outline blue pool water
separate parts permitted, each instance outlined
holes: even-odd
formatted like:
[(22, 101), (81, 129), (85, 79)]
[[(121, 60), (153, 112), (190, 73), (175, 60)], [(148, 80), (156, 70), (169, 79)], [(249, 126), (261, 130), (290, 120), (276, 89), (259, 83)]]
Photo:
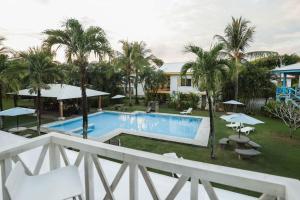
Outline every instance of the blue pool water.
[[(165, 136), (182, 137), (180, 138), (194, 139), (197, 133), (197, 131), (201, 122), (201, 118), (174, 116), (170, 115), (150, 114), (142, 113), (130, 114), (122, 113), (105, 112), (89, 116), (89, 126), (88, 135), (94, 137), (99, 137), (104, 135), (118, 128), (137, 131), (146, 132), (150, 134), (157, 134)], [(76, 134), (82, 134), (82, 118), (77, 118), (79, 119), (66, 121), (60, 123), (49, 125), (48, 128), (61, 131), (72, 132)]]

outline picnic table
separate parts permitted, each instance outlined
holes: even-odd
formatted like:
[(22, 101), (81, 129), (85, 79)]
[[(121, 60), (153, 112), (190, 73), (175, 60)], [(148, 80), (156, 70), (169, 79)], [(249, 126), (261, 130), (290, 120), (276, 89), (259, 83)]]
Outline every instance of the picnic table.
[(233, 135), (229, 136), (229, 140), (233, 141), (239, 144), (247, 144), (250, 140), (248, 137), (241, 135), (240, 136), (235, 134), (236, 135)]

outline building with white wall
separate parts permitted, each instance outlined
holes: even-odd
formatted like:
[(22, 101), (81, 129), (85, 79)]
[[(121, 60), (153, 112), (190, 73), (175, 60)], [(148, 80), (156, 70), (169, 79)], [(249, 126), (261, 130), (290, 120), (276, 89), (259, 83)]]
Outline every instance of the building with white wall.
[[(159, 68), (161, 70), (165, 73), (168, 79), (168, 81), (166, 85), (162, 88), (158, 90), (158, 93), (165, 94), (170, 94), (178, 92), (185, 93), (191, 93), (204, 94), (203, 92), (199, 92), (198, 88), (192, 85), (192, 76), (191, 72), (187, 72), (187, 74), (184, 78), (180, 75), (182, 67), (186, 63), (182, 62), (177, 62), (179, 63), (166, 63)], [(141, 84), (140, 84), (138, 88), (138, 95), (143, 96), (144, 94), (143, 88)]]

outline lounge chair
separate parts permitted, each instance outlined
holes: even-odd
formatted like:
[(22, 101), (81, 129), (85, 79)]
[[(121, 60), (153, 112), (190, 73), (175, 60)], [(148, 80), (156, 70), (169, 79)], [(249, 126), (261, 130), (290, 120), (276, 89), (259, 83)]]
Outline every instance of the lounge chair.
[[(185, 158), (182, 157), (178, 157), (176, 153), (174, 152), (170, 152), (172, 153), (166, 153), (162, 155), (172, 158), (183, 159)], [(182, 175), (176, 173), (172, 173), (172, 176), (176, 178), (178, 178)]]
[(222, 149), (223, 147), (223, 150), (228, 143), (229, 145), (229, 139), (227, 138), (223, 138), (219, 140), (219, 143)]
[[(244, 135), (249, 135), (251, 131), (254, 131), (256, 129), (253, 127), (244, 127), (240, 129), (240, 132), (246, 134)], [(239, 131), (239, 129), (236, 130)]]
[(150, 106), (146, 109), (146, 113), (150, 113), (152, 110), (151, 106)]
[(244, 125), (240, 123), (229, 123), (231, 124), (226, 124), (226, 128), (227, 127), (238, 130), (239, 127), (244, 127)]
[(254, 149), (258, 149), (261, 148), (261, 145), (258, 144), (252, 141), (249, 141), (248, 144), (249, 145)]
[(188, 108), (188, 109), (181, 112), (179, 113), (183, 115), (188, 115), (192, 113), (193, 108)]
[(254, 157), (261, 154), (262, 153), (254, 149), (235, 149), (235, 152), (238, 154), (239, 158), (240, 159)]
[(73, 197), (77, 197), (81, 198), (83, 190), (79, 174), (78, 168), (74, 166), (70, 166), (51, 171), (45, 174), (34, 176), (30, 176), (26, 174), (23, 164), (21, 162), (17, 162), (17, 163), (9, 175), (5, 183), (5, 185), (12, 200), (45, 200), (64, 199), (68, 199)]

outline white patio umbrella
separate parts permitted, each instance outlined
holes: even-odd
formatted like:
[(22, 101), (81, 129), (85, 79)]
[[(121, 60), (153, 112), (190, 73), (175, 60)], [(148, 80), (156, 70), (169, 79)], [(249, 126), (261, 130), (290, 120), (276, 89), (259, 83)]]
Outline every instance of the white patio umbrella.
[(112, 99), (118, 99), (125, 98), (125, 96), (123, 95), (116, 95), (111, 98)]
[[(227, 115), (223, 115), (219, 118), (221, 118), (228, 122), (242, 123), (245, 124), (254, 125), (264, 123), (264, 122), (247, 115), (242, 113), (234, 113), (236, 114)], [(239, 130), (239, 137), (240, 135), (240, 128)]]
[(0, 116), (6, 116), (17, 117), (17, 129), (15, 130), (19, 130), (19, 116), (22, 115), (27, 115), (35, 113), (35, 111), (36, 110), (27, 108), (19, 107), (13, 107), (15, 108), (11, 108), (0, 112)]
[[(223, 104), (228, 105), (239, 106), (243, 106), (244, 104), (238, 101), (234, 100), (231, 100), (223, 102)], [(225, 111), (225, 106), (224, 109)]]
[(244, 104), (235, 100), (231, 100), (223, 102), (223, 104), (236, 105), (244, 105)]

